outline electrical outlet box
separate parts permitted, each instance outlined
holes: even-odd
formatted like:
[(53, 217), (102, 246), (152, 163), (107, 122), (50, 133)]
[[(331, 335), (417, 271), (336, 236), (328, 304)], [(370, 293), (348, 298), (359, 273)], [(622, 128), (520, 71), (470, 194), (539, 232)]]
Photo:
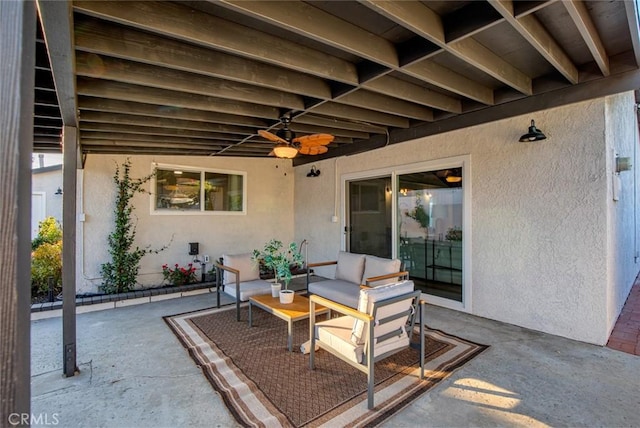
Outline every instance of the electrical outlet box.
[(204, 255), (203, 258), (205, 263), (209, 263), (210, 259), (209, 260), (209, 255)]

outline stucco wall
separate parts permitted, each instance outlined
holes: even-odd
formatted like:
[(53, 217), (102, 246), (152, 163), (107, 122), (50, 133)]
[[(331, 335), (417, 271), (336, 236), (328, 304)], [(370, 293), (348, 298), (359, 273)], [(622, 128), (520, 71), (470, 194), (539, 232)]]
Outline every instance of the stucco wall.
[[(607, 153), (608, 157), (607, 170), (610, 183), (607, 200), (608, 210), (608, 273), (606, 317), (606, 329), (603, 333), (606, 341), (624, 304), (638, 272), (638, 242), (637, 212), (638, 194), (637, 181), (639, 177), (637, 155), (638, 142), (637, 111), (633, 92), (619, 95), (608, 97), (605, 106)], [(615, 154), (630, 158), (633, 166), (631, 170), (615, 174)], [(619, 183), (618, 200), (614, 201), (613, 183), (617, 179)]]
[[(200, 242), (200, 255), (208, 254), (212, 260), (226, 253), (248, 252), (263, 245), (268, 240), (274, 237), (288, 243), (293, 239), (293, 195), (294, 176), (291, 161), (272, 159), (257, 159), (201, 157), (132, 156), (131, 178), (139, 178), (149, 174), (152, 169), (152, 162), (247, 172), (247, 215), (150, 215), (149, 194), (139, 194), (134, 197), (134, 215), (137, 219), (136, 244), (142, 247), (160, 248), (169, 243), (169, 247), (161, 253), (145, 255), (141, 263), (139, 282), (144, 285), (158, 285), (162, 282), (161, 267), (164, 263), (185, 265), (194, 259), (188, 255), (188, 242)], [(79, 211), (85, 213), (85, 221), (78, 224), (78, 261), (77, 286), (78, 292), (94, 292), (101, 283), (100, 265), (109, 260), (107, 242), (107, 236), (113, 230), (115, 191), (113, 180), (116, 165), (120, 165), (126, 160), (124, 156), (89, 155), (82, 173)], [(206, 266), (207, 271), (212, 267), (211, 263)]]
[[(544, 111), (391, 146), (372, 152), (340, 158), (337, 163), (337, 175), (470, 154), (472, 189), (472, 300), (469, 310), (473, 314), (587, 342), (602, 344), (610, 323), (607, 312), (608, 272), (607, 256), (608, 194), (610, 184), (605, 137), (605, 98)], [(309, 260), (329, 260), (335, 258), (341, 238), (343, 219), (337, 225), (330, 221), (335, 194), (334, 159), (315, 163), (322, 175), (316, 178), (306, 178), (308, 167), (296, 168), (296, 237), (310, 237)], [(548, 140), (519, 144), (518, 139), (526, 130), (532, 117), (547, 136)], [(619, 251), (626, 253), (634, 250), (621, 241)], [(610, 99), (608, 103), (620, 103), (623, 99)]]

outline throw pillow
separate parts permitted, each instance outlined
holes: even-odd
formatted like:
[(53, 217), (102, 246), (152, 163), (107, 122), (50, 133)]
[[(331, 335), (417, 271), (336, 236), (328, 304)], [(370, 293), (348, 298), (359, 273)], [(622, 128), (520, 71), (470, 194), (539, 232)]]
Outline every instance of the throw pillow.
[(340, 251), (338, 257), (335, 275), (335, 279), (338, 279), (358, 284), (362, 284), (362, 278), (364, 270), (365, 255)]
[[(401, 261), (398, 259), (389, 259), (368, 255), (365, 257), (365, 268), (363, 276), (363, 283), (369, 278), (398, 272), (400, 271)], [(370, 285), (377, 286), (398, 282), (398, 278), (390, 278), (390, 279), (378, 281)]]

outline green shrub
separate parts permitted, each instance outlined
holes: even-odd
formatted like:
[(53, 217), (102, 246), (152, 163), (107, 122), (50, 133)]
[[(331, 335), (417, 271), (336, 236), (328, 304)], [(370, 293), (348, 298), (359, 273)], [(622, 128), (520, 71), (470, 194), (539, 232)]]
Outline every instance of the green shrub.
[(32, 241), (32, 250), (36, 249), (41, 245), (45, 243), (54, 244), (62, 239), (62, 231), (60, 226), (57, 220), (53, 217), (48, 217), (39, 223), (39, 228), (37, 237)]
[(31, 264), (32, 294), (46, 294), (48, 291), (48, 278), (52, 277), (54, 281), (54, 293), (59, 293), (62, 289), (62, 240), (55, 243), (41, 243), (32, 253)]

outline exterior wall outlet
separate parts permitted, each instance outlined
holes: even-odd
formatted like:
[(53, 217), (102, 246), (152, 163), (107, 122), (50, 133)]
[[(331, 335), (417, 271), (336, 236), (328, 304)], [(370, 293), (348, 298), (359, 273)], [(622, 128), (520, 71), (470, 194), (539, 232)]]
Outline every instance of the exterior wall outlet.
[(208, 263), (210, 261), (209, 256), (210, 255), (204, 255), (203, 258), (205, 263)]

